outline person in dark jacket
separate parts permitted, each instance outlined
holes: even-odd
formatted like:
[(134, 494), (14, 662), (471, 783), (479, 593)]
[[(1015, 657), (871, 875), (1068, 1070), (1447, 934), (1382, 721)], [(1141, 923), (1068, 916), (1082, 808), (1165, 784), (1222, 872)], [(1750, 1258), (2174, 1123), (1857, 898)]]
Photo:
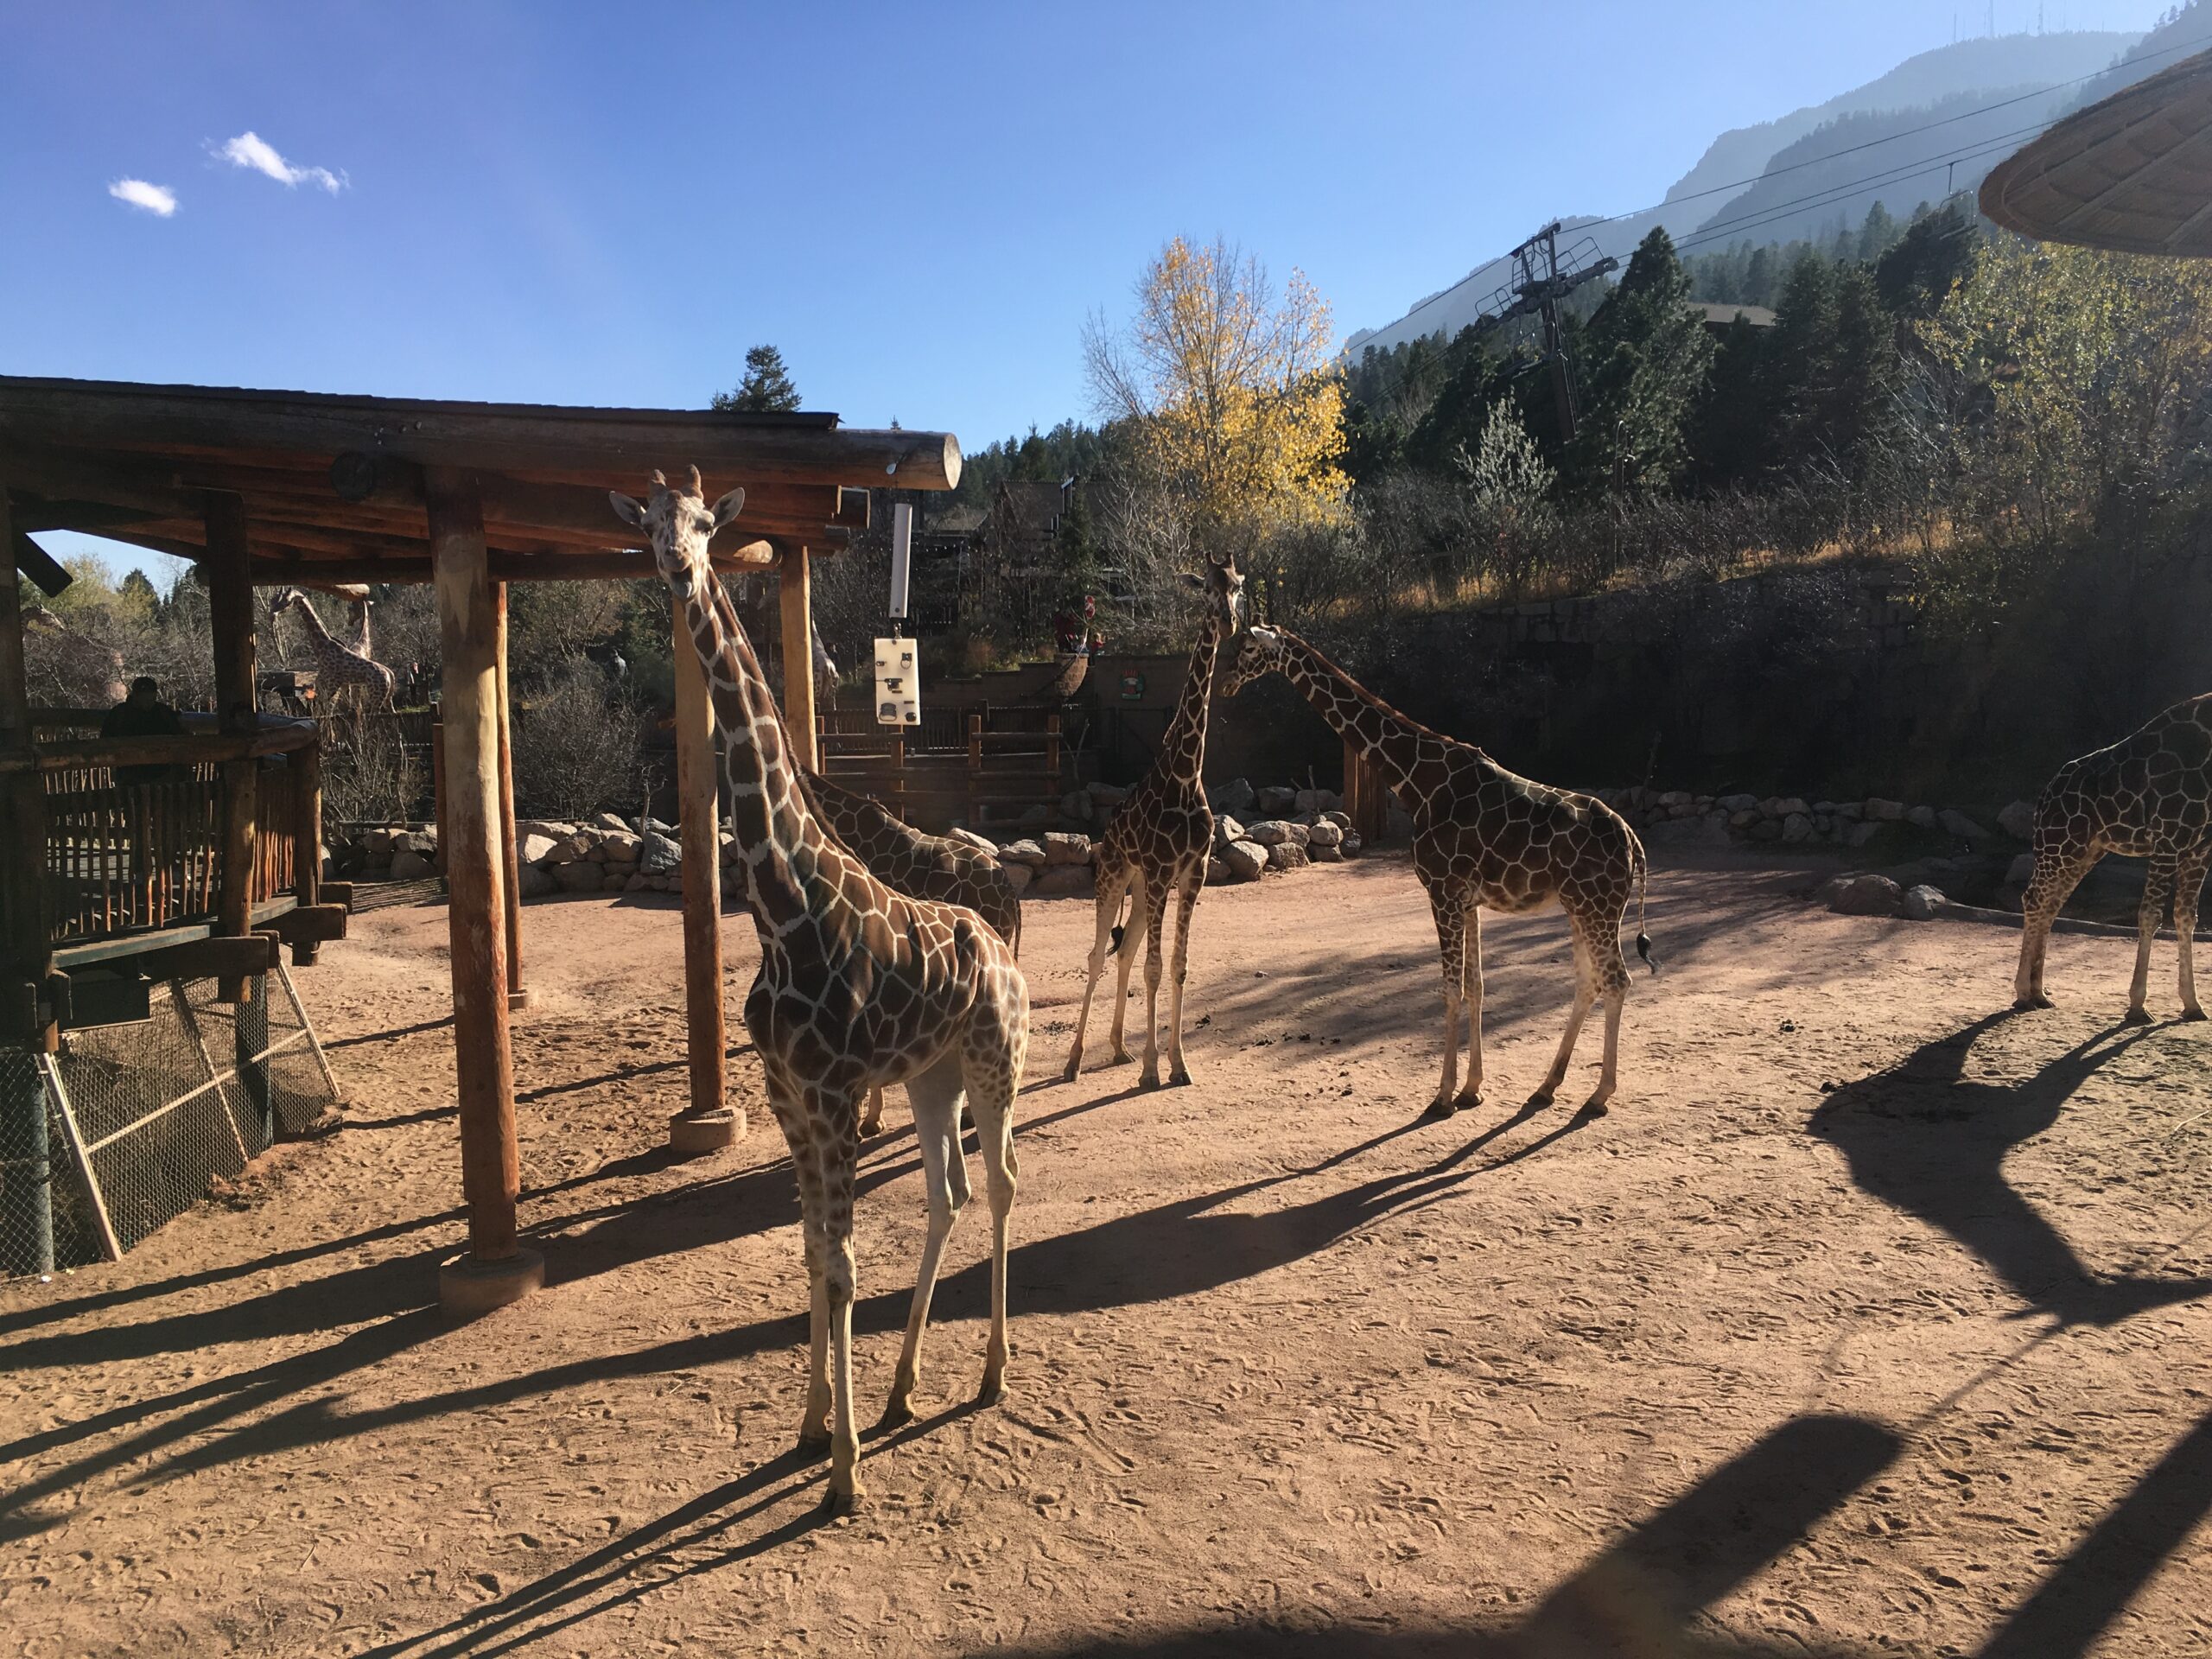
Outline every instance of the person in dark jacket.
[[(132, 681), (126, 700), (111, 707), (103, 720), (99, 734), (104, 738), (132, 738), (185, 735), (185, 729), (176, 711), (161, 701), (157, 682), (151, 677), (141, 676)], [(130, 786), (186, 779), (190, 776), (189, 767), (174, 763), (123, 766), (114, 768), (115, 781), (120, 785)]]

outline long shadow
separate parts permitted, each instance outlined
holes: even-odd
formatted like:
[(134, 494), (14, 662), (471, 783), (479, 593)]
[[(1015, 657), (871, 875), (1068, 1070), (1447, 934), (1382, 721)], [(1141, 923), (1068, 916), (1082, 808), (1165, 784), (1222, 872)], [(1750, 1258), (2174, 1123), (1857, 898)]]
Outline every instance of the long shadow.
[(1981, 1651), (1980, 1659), (2070, 1659), (2086, 1653), (2164, 1562), (2212, 1510), (2212, 1415), (2208, 1415), (2177, 1443), (1997, 1631)]
[(321, 1045), (326, 1052), (342, 1049), (448, 1029), (453, 1026), (453, 1017), (449, 1014), (442, 1018), (335, 1039), (325, 1039)]
[(1963, 1066), (1976, 1041), (2008, 1016), (1997, 1013), (1917, 1050), (1902, 1062), (1838, 1090), (1812, 1116), (1811, 1131), (1840, 1148), (1861, 1190), (1945, 1231), (1983, 1261), (2031, 1306), (2065, 1325), (2109, 1325), (2142, 1311), (2212, 1294), (2212, 1281), (2098, 1276), (2088, 1269), (2058, 1231), (2004, 1178), (2002, 1165), (2012, 1150), (2054, 1126), (2066, 1103), (2097, 1071), (2144, 1039), (2139, 1029), (2102, 1033), (2075, 1046), (2027, 1080), (2016, 1084), (1968, 1080)]
[(1889, 1429), (1863, 1418), (1823, 1415), (1791, 1419), (1646, 1519), (1554, 1589), (1524, 1620), (1503, 1631), (1425, 1628), (1386, 1632), (1351, 1624), (1293, 1629), (1267, 1624), (1221, 1624), (1133, 1638), (1111, 1637), (1016, 1651), (1033, 1659), (1200, 1659), (1226, 1655), (1290, 1656), (1294, 1659), (1414, 1659), (1414, 1656), (1459, 1656), (1462, 1659), (1731, 1659), (1840, 1655), (1843, 1649), (1802, 1643), (1750, 1643), (1712, 1635), (1695, 1627), (1702, 1611), (1754, 1579), (1827, 1515), (1896, 1460), (1902, 1443)]

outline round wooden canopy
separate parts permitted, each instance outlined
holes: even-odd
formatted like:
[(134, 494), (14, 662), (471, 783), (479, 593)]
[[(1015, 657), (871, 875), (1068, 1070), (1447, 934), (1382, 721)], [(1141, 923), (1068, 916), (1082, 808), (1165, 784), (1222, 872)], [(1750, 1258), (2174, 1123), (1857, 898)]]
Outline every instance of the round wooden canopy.
[(2212, 257), (2212, 52), (2201, 53), (2067, 118), (2003, 162), (1986, 177), (1979, 195), (1980, 211), (1998, 225), (2038, 239), (2126, 252), (2195, 257)]

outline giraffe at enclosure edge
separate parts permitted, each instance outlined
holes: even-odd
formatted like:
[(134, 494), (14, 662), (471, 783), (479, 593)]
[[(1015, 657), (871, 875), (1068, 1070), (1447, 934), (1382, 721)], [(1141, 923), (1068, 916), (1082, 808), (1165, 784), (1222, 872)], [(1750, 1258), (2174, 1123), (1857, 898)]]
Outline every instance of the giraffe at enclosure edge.
[(2184, 1020), (2203, 1020), (2195, 988), (2192, 945), (2200, 893), (2212, 855), (2212, 694), (2174, 704), (2121, 741), (2067, 762), (2052, 779), (2037, 802), (2032, 833), (2033, 871), (2023, 897), (2024, 931), (2015, 986), (2015, 1008), (2050, 1007), (2043, 979), (2051, 925), (2065, 899), (2107, 852), (2146, 858), (2150, 866), (2138, 913), (2138, 950), (2126, 1020), (2132, 1025), (2150, 1022), (2145, 1004), (2152, 941), (2169, 895), (2178, 942), (2179, 993)]
[[(1593, 798), (1520, 778), (1475, 747), (1424, 728), (1395, 710), (1287, 629), (1256, 626), (1247, 633), (1224, 676), (1223, 693), (1230, 696), (1271, 671), (1283, 673), (1313, 708), (1374, 766), (1413, 814), (1414, 871), (1430, 898), (1439, 936), (1446, 1004), (1445, 1048), (1440, 1087), (1428, 1115), (1442, 1117), (1479, 1102), (1483, 1078), (1480, 907), (1510, 912), (1531, 911), (1556, 898), (1567, 917), (1573, 945), (1577, 988), (1560, 1047), (1531, 1104), (1548, 1103), (1562, 1083), (1582, 1026), (1598, 995), (1606, 1003), (1600, 1083), (1582, 1109), (1599, 1116), (1616, 1090), (1618, 1026), (1630, 981), (1618, 934), (1632, 889), (1639, 909), (1638, 955), (1650, 963), (1649, 943), (1641, 926), (1649, 865), (1640, 840), (1621, 816)], [(1469, 1068), (1465, 1086), (1455, 1090), (1462, 1011), (1468, 1030)]]
[(323, 623), (304, 591), (289, 586), (278, 591), (270, 602), (271, 625), (289, 608), (300, 614), (315, 666), (318, 702), (324, 709), (334, 709), (344, 702), (366, 711), (390, 711), (394, 706), (396, 682), (392, 671), (335, 639)]
[(745, 492), (734, 490), (707, 508), (696, 466), (688, 488), (672, 491), (657, 471), (647, 504), (610, 492), (616, 514), (646, 534), (703, 666), (721, 747), (721, 776), (762, 958), (743, 1015), (761, 1060), (771, 1108), (786, 1139), (797, 1173), (811, 1302), (810, 1386), (799, 1433), (801, 1447), (830, 1446), (831, 1506), (848, 1510), (861, 1493), (852, 1395), (852, 1313), (855, 1293), (853, 1211), (861, 1101), (871, 1086), (907, 1084), (928, 1200), (928, 1224), (906, 1337), (884, 1422), (909, 1420), (924, 1330), (945, 1242), (969, 1189), (957, 1127), (963, 1093), (977, 1128), (993, 1225), (990, 1328), (981, 1399), (998, 1399), (1008, 1355), (1006, 1307), (1007, 1230), (1017, 1174), (1011, 1118), (1027, 1046), (1027, 989), (1010, 946), (969, 910), (893, 893), (837, 842), (810, 809), (781, 717), (750, 642), (706, 556), (709, 537), (739, 515)]
[[(803, 783), (814, 811), (879, 880), (905, 895), (963, 906), (976, 912), (1019, 956), (1021, 913), (1018, 887), (998, 859), (963, 841), (926, 834), (906, 823), (872, 798), (849, 791), (816, 772), (803, 772)], [(884, 1090), (873, 1088), (860, 1133), (870, 1136), (880, 1130)]]
[[(1202, 780), (1209, 707), (1219, 642), (1237, 633), (1244, 602), (1243, 581), (1232, 556), (1209, 559), (1205, 575), (1184, 576), (1206, 595), (1204, 617), (1179, 703), (1151, 767), (1116, 810), (1096, 844), (1095, 940), (1064, 1080), (1073, 1082), (1079, 1074), (1089, 1014), (1109, 947), (1117, 957), (1117, 982), (1110, 1031), (1112, 1064), (1128, 1061), (1123, 1033), (1128, 982), (1135, 950), (1141, 942), (1147, 945), (1147, 1025), (1140, 1084), (1159, 1087), (1158, 1009), (1166, 907), (1171, 891), (1179, 896), (1177, 933), (1169, 1000), (1169, 1081), (1181, 1085), (1191, 1081), (1183, 1050), (1183, 998), (1191, 922), (1205, 876), (1215, 825)], [(1123, 893), (1129, 898), (1129, 921), (1120, 925)]]

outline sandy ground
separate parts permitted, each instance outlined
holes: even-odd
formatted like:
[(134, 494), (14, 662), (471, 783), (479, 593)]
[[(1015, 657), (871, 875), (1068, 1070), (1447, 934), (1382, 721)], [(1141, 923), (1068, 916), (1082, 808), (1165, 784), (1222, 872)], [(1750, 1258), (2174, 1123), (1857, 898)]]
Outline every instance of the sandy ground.
[[(1193, 1087), (1135, 1095), (1131, 1067), (1057, 1082), (1090, 921), (1084, 902), (1033, 905), (1024, 951), (1037, 1006), (1013, 1267), (1015, 1354), (1006, 1403), (978, 1411), (987, 1229), (980, 1200), (954, 1235), (912, 1427), (869, 1441), (862, 1514), (824, 1521), (822, 1466), (791, 1454), (805, 1363), (795, 1193), (749, 1058), (734, 1065), (753, 1131), (730, 1152), (679, 1164), (655, 1150), (682, 1092), (678, 918), (664, 902), (554, 901), (525, 915), (534, 1006), (515, 1027), (528, 1228), (551, 1274), (543, 1294), (466, 1327), (435, 1311), (435, 1262), (461, 1242), (441, 910), (425, 904), (372, 911), (302, 982), (350, 1102), (341, 1134), (273, 1154), (245, 1210), (203, 1206), (117, 1265), (0, 1295), (0, 1649), (32, 1655), (864, 1652), (2163, 1655), (2212, 1649), (2212, 1027), (2118, 1028), (2132, 946), (2100, 937), (2053, 942), (2054, 1013), (2000, 1019), (2016, 938), (1998, 927), (1842, 919), (1792, 899), (1811, 866), (1662, 870), (1651, 919), (1666, 971), (1635, 983), (1613, 1114), (1521, 1109), (1557, 1040), (1569, 968), (1556, 914), (1490, 925), (1490, 1103), (1446, 1123), (1416, 1123), (1436, 1074), (1439, 1000), (1428, 912), (1402, 857), (1208, 893), (1192, 950)], [(913, 1147), (899, 1103), (863, 1156), (859, 1372), (864, 1421), (887, 1389), (923, 1220)], [(748, 923), (728, 921), (734, 988), (755, 959)], [(1592, 1036), (1562, 1100), (1580, 1100), (1595, 1072)], [(2152, 1006), (2175, 1004), (2164, 951)]]

